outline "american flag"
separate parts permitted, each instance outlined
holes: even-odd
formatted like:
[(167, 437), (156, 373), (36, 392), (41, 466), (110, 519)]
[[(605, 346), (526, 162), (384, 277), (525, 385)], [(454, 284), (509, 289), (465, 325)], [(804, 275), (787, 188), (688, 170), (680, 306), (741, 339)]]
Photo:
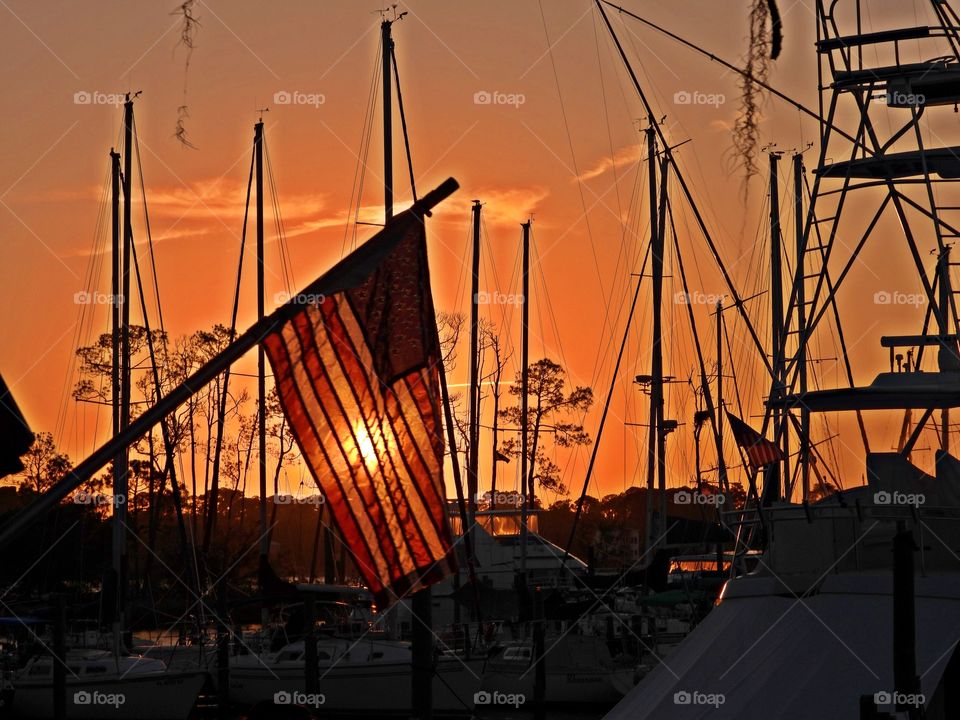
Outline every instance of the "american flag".
[(761, 435), (739, 418), (727, 412), (727, 417), (736, 442), (746, 453), (749, 463), (754, 467), (758, 468), (783, 460), (783, 455), (779, 447)]
[(363, 577), (381, 607), (438, 581), (456, 569), (444, 492), (439, 383), (440, 351), (428, 273), (423, 217), (409, 211), (397, 216), (388, 226), (337, 267), (344, 288), (327, 296), (311, 296), (307, 290), (290, 303), (298, 306), (279, 327), (262, 341), (273, 370), (281, 404), (304, 458)]

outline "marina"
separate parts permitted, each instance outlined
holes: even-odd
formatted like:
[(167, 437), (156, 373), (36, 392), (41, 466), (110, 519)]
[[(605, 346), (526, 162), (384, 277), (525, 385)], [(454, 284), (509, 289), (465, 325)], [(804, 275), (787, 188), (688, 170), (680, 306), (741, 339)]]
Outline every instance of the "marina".
[(499, 2), (455, 9), (437, 0), (393, 4), (288, 2), (265, 16), (259, 3), (185, 0), (168, 8), (92, 2), (90, 14), (11, 0), (4, 38), (11, 138), (0, 220), (0, 336), (0, 720), (306, 720), (316, 718), (635, 720), (947, 720), (960, 716), (960, 469), (955, 408), (960, 408), (960, 262), (953, 247), (960, 236), (960, 18), (948, 0), (817, 0), (809, 6), (748, 0), (726, 9), (699, 2)]

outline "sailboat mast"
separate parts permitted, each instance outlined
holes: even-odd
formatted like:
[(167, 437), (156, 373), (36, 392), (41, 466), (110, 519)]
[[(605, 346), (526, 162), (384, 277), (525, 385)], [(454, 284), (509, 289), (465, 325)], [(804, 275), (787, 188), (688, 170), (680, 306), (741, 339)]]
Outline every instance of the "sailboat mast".
[[(784, 319), (782, 277), (782, 243), (779, 192), (779, 170), (780, 152), (769, 151), (770, 171), (769, 183), (770, 203), (770, 254), (771, 270), (770, 291), (771, 313), (771, 339), (774, 397), (780, 398), (784, 389), (783, 334)], [(786, 484), (789, 479), (788, 457), (789, 453), (785, 411), (774, 409), (772, 413), (775, 443), (779, 438), (784, 457), (781, 471), (781, 463), (774, 463), (767, 467), (767, 482), (772, 487), (764, 493), (772, 500), (780, 499), (783, 495)]]
[[(430, 720), (433, 716), (432, 682), (433, 676), (432, 590), (428, 587), (411, 595), (411, 612), (414, 620), (411, 647), (412, 662), (411, 693), (413, 716), (421, 720)], [(392, 69), (393, 41), (391, 35), (392, 20), (384, 18), (381, 23), (381, 59), (383, 127), (383, 147), (384, 211), (385, 224), (389, 224), (394, 215), (393, 182), (392, 101)], [(469, 507), (474, 499), (472, 495), (467, 501)], [(470, 528), (464, 528), (465, 535)]]
[(665, 240), (666, 230), (667, 180), (669, 167), (669, 148), (665, 148), (663, 161), (660, 168), (659, 213), (656, 238), (652, 253), (654, 320), (654, 386), (659, 390), (656, 394), (656, 430), (660, 528), (659, 532), (663, 535), (666, 543), (667, 521), (666, 462), (666, 436), (668, 432), (664, 414), (664, 385), (666, 381), (663, 374), (662, 330), (662, 308)]
[[(795, 219), (797, 279), (796, 296), (797, 324), (797, 364), (799, 391), (802, 396), (807, 392), (806, 321), (805, 266), (804, 260), (805, 252), (803, 201), (803, 163), (802, 154), (797, 152), (793, 157)], [(801, 477), (802, 498), (805, 502), (809, 496), (809, 453), (810, 411), (802, 402), (800, 408), (800, 452), (799, 457)]]
[[(258, 348), (258, 369), (257, 373), (258, 395), (259, 494), (260, 498), (259, 507), (260, 540), (259, 545), (261, 584), (267, 565), (269, 549), (269, 541), (267, 523), (267, 505), (266, 411), (265, 354), (262, 344)], [(262, 118), (255, 126), (254, 150), (255, 155), (256, 211), (257, 294), (258, 321), (265, 317), (264, 233), (263, 208), (263, 125)]]
[[(121, 418), (121, 382), (120, 349), (121, 319), (121, 222), (120, 208), (121, 188), (121, 155), (111, 148), (112, 206), (111, 285), (111, 384), (112, 420), (113, 436), (119, 434)], [(115, 502), (113, 512), (112, 537), (112, 569), (115, 585), (113, 589), (115, 597), (111, 599), (114, 606), (113, 629), (113, 648), (116, 653), (119, 649), (120, 627), (118, 620), (120, 589), (119, 579), (122, 568), (122, 558), (120, 550), (123, 542), (123, 530)], [(113, 459), (112, 477), (115, 494), (121, 483), (120, 475), (123, 464), (123, 452), (119, 451)]]
[(390, 221), (393, 216), (393, 167), (392, 128), (392, 89), (391, 62), (393, 47), (391, 32), (392, 21), (384, 19), (381, 24), (382, 86), (383, 132), (383, 143), (384, 161), (383, 165), (384, 181), (384, 205), (385, 223)]
[(723, 383), (723, 353), (722, 336), (723, 322), (722, 317), (723, 307), (722, 300), (718, 300), (716, 307), (716, 362), (717, 384), (716, 425), (716, 439), (718, 458), (718, 466), (725, 474), (726, 468), (723, 452), (723, 432), (724, 410)]
[(472, 268), (470, 355), (470, 367), (469, 390), (470, 390), (468, 468), (467, 480), (468, 484), (468, 505), (469, 509), (468, 520), (472, 526), (477, 508), (477, 497), (479, 490), (478, 473), (479, 451), (479, 432), (480, 418), (479, 414), (480, 390), (479, 367), (480, 363), (479, 330), (479, 293), (481, 202), (475, 199), (472, 209), (473, 223)]
[[(659, 300), (662, 291), (662, 248), (658, 251), (659, 234), (658, 230), (657, 173), (656, 161), (657, 153), (657, 143), (654, 129), (651, 124), (646, 131), (648, 162), (649, 205), (653, 274), (653, 328), (648, 439), (648, 465), (647, 469), (646, 520), (647, 541), (645, 547), (648, 551), (659, 534), (659, 525), (662, 520), (653, 509), (653, 493), (657, 471), (657, 455), (659, 420), (659, 409), (662, 403), (658, 399), (663, 391), (659, 381), (662, 377), (661, 321)], [(660, 283), (657, 282), (658, 272), (661, 279)]]
[[(120, 289), (118, 301), (120, 308), (119, 339), (119, 432), (125, 431), (130, 423), (131, 384), (130, 337), (130, 269), (132, 242), (131, 206), (132, 190), (133, 101), (128, 93), (124, 106), (124, 143), (122, 189), (123, 199), (123, 234), (120, 267)], [(117, 455), (114, 462), (113, 553), (114, 568), (117, 585), (115, 616), (113, 626), (113, 642), (115, 653), (119, 652), (121, 640), (126, 624), (127, 558), (125, 536), (126, 514), (126, 501), (128, 497), (129, 447), (125, 446)]]
[[(951, 246), (945, 245), (938, 264), (939, 278), (939, 294), (938, 301), (944, 329), (941, 334), (946, 335), (949, 330), (948, 323), (952, 293), (952, 286), (949, 272), (950, 268), (949, 255)], [(941, 449), (947, 454), (950, 450), (949, 434), (950, 412), (949, 408), (943, 408), (941, 412)]]
[(528, 517), (532, 495), (527, 483), (528, 465), (528, 438), (529, 424), (528, 420), (529, 356), (529, 278), (530, 234), (531, 221), (527, 220), (522, 226), (522, 292), (523, 298), (521, 316), (521, 413), (520, 417), (521, 435), (520, 471), (521, 479), (521, 526), (520, 530), (521, 552), (520, 575), (521, 582), (520, 589), (524, 594), (526, 593)]

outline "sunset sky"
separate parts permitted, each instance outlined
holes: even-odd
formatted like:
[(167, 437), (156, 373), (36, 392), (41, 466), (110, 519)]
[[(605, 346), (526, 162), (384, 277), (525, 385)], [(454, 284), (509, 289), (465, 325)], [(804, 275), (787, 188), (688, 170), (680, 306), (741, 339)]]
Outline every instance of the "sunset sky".
[[(111, 147), (118, 145), (123, 110), (111, 97), (140, 90), (135, 107), (164, 318), (171, 337), (229, 322), (254, 124), (261, 109), (296, 288), (310, 282), (351, 248), (354, 180), (365, 161), (360, 220), (382, 220), (379, 98), (368, 108), (378, 46), (381, 2), (369, 0), (273, 3), (198, 1), (195, 11), (200, 23), (188, 67), (175, 2), (43, 2), (0, 0), (0, 104), (5, 130), (0, 157), (0, 369), (35, 431), (49, 430), (76, 462), (107, 438), (108, 418), (67, 399), (77, 376), (73, 350), (108, 330), (108, 305), (97, 305), (81, 326), (77, 292), (109, 292), (109, 261), (92, 253)], [(435, 303), (439, 310), (468, 313), (470, 205), (475, 198), (484, 202), (482, 289), (490, 293), (519, 293), (520, 223), (533, 217), (534, 267), (531, 283), (531, 360), (547, 356), (567, 367), (570, 385), (593, 385), (597, 401), (583, 422), (594, 436), (648, 237), (642, 108), (592, 0), (491, 0), (476, 3), (412, 0), (398, 8), (409, 13), (393, 27), (418, 192), (423, 193), (453, 175), (462, 188), (437, 211), (427, 227)], [(732, 155), (730, 131), (738, 111), (738, 76), (613, 10), (608, 12), (673, 145), (682, 169), (743, 297), (766, 289), (766, 154), (747, 194)], [(896, 225), (887, 217), (839, 296), (857, 382), (866, 383), (887, 366), (879, 335), (920, 331), (924, 305), (875, 305), (875, 292), (914, 294), (920, 289)], [(644, 480), (646, 400), (631, 378), (649, 371), (649, 283), (644, 282), (590, 493), (618, 492)], [(622, 0), (626, 7), (739, 65), (746, 50), (748, 4), (690, 0)], [(814, 14), (810, 2), (781, 2), (785, 50), (770, 70), (770, 82), (810, 107), (817, 108)], [(790, 151), (815, 144), (806, 154), (808, 170), (817, 163), (818, 124), (779, 100), (766, 99), (759, 138), (785, 152), (781, 169), (786, 243), (792, 248)], [(704, 300), (727, 293), (674, 181), (670, 187), (688, 280)], [(696, 366), (684, 307), (673, 300), (681, 285), (671, 250), (665, 287), (666, 372), (684, 380)], [(671, 485), (687, 484), (693, 474), (692, 395), (683, 385), (671, 389), (666, 415), (683, 423), (669, 441)], [(731, 312), (728, 317), (745, 413), (757, 425), (765, 392), (744, 329)], [(925, 4), (888, 1), (865, 20), (870, 30), (924, 22)], [(834, 448), (848, 485), (862, 481), (862, 450), (847, 425)], [(287, 288), (268, 201), (267, 307)], [(827, 333), (812, 352), (823, 388), (845, 382), (837, 351)], [(482, 309), (513, 346), (519, 340), (519, 305), (491, 304)], [(557, 453), (566, 484), (579, 493), (589, 452)], [(243, 329), (257, 317), (252, 255), (248, 255), (238, 326)], [(946, 108), (928, 129), (940, 145), (957, 144), (956, 117)], [(395, 151), (398, 207), (409, 203), (410, 195), (398, 119)], [(710, 305), (694, 305), (708, 362), (716, 355)], [(891, 449), (900, 421), (887, 415), (872, 424), (878, 449)], [(766, 339), (769, 298), (763, 294), (747, 305)], [(183, 148), (173, 136), (180, 105), (190, 108), (184, 124), (195, 149)], [(143, 259), (146, 255), (143, 215), (138, 198), (133, 229)], [(867, 194), (848, 211), (861, 221), (878, 198)], [(366, 112), (374, 112), (369, 154), (360, 158)], [(450, 383), (460, 386), (468, 379), (465, 346)], [(925, 225), (917, 237), (924, 254), (935, 245)], [(375, 230), (361, 224), (355, 236), (362, 241)], [(838, 121), (850, 128), (856, 119), (845, 110)], [(517, 347), (507, 374), (520, 367)], [(488, 92), (505, 102), (483, 103)]]

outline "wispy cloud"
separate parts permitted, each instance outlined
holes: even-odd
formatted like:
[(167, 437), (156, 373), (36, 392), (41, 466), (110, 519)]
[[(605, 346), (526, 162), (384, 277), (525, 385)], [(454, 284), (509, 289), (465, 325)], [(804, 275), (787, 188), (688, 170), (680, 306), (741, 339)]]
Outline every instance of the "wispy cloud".
[[(465, 198), (467, 193), (472, 193), (470, 199), (476, 198), (482, 201), (484, 222), (488, 225), (518, 225), (526, 220), (537, 211), (540, 205), (550, 194), (548, 187), (536, 185), (525, 187), (494, 187), (464, 188), (460, 193)], [(465, 216), (462, 207), (458, 208), (454, 203), (444, 203), (436, 213), (442, 221), (462, 221)]]
[(625, 166), (634, 165), (639, 162), (642, 156), (641, 146), (638, 144), (632, 144), (620, 148), (614, 153), (613, 157), (605, 156), (596, 162), (593, 167), (582, 172), (577, 179), (581, 181), (589, 180), (600, 176), (616, 168), (618, 169)]

